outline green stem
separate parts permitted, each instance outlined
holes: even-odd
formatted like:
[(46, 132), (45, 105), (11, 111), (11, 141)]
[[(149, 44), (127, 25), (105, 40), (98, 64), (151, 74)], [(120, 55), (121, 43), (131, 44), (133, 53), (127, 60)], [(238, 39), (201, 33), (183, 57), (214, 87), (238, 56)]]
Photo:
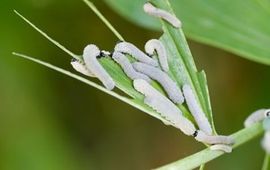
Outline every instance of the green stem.
[(202, 164), (199, 169), (200, 170), (204, 170), (205, 164)]
[[(224, 154), (224, 152), (215, 150), (211, 150), (207, 148), (203, 150), (187, 157), (183, 159), (177, 161), (161, 167), (156, 169), (159, 170), (177, 170), (179, 169), (184, 170), (188, 170), (196, 168), (203, 164), (204, 164)], [(231, 135), (235, 140), (235, 145), (234, 143), (233, 148), (236, 148), (243, 144), (244, 144), (260, 135), (264, 132), (262, 125), (262, 123), (258, 123), (251, 126), (252, 127), (245, 128)]]
[(262, 170), (269, 170), (270, 166), (270, 155), (267, 153), (266, 152), (263, 164)]

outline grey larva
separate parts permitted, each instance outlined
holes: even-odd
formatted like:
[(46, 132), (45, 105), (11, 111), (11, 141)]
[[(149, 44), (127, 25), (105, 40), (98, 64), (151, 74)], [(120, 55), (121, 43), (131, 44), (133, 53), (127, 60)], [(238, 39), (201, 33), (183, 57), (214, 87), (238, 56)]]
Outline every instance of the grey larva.
[(134, 69), (142, 73), (159, 82), (162, 86), (168, 95), (169, 97), (174, 103), (181, 104), (184, 102), (184, 98), (180, 89), (174, 81), (164, 72), (157, 68), (143, 63), (138, 62), (134, 62), (133, 65)]
[(166, 72), (170, 71), (169, 70), (168, 60), (167, 57), (166, 50), (164, 46), (161, 41), (160, 41), (156, 39), (152, 39), (148, 41), (147, 42), (145, 45), (145, 49), (146, 53), (150, 54), (148, 55), (153, 55), (155, 51), (156, 51), (159, 61), (160, 64), (162, 69)]
[(145, 104), (146, 104), (155, 110), (159, 113), (167, 120), (172, 123), (172, 125), (181, 130), (184, 134), (188, 135), (192, 135), (196, 130), (194, 126), (189, 120), (182, 116), (182, 112), (167, 98), (158, 91), (148, 83), (144, 80), (140, 79), (136, 79), (133, 83), (136, 90), (145, 95), (145, 99), (144, 100)]
[(229, 137), (225, 136), (216, 136), (206, 135), (203, 131), (197, 130), (196, 129), (192, 122), (183, 116), (181, 111), (169, 100), (163, 95), (148, 83), (144, 80), (140, 79), (136, 79), (133, 83), (135, 89), (141, 93), (145, 96), (144, 102), (159, 113), (167, 120), (172, 123), (172, 125), (179, 129), (185, 134), (189, 136), (194, 136), (196, 140), (197, 140), (204, 143), (211, 144), (232, 144), (233, 140)]
[(186, 102), (190, 111), (198, 125), (200, 130), (204, 131), (205, 133), (209, 135), (212, 134), (212, 128), (206, 116), (196, 98), (193, 92), (193, 91), (189, 85), (185, 84), (183, 87), (183, 92), (185, 99)]
[(258, 110), (254, 112), (245, 120), (244, 125), (246, 127), (248, 127), (255, 123), (259, 122), (268, 117), (270, 117), (270, 109), (262, 109)]
[(151, 80), (148, 76), (145, 75), (134, 70), (134, 69), (128, 58), (123, 54), (119, 52), (115, 51), (113, 54), (112, 58), (121, 66), (123, 70), (129, 78), (133, 79), (131, 80), (138, 79), (143, 79), (147, 81), (148, 82), (152, 81)]
[(99, 79), (101, 80), (101, 81), (107, 89), (111, 90), (114, 88), (115, 84), (113, 80), (103, 67), (100, 64), (97, 59), (97, 58), (100, 54), (100, 52), (99, 48), (95, 45), (91, 44), (91, 45), (86, 46), (83, 53), (83, 58), (87, 68), (89, 70)]
[(220, 144), (217, 144), (210, 146), (210, 150), (218, 150), (222, 151), (226, 153), (231, 153), (232, 151), (232, 146)]
[(96, 76), (88, 70), (84, 63), (80, 62), (80, 61), (75, 59), (74, 57), (71, 62), (72, 67), (77, 71), (87, 76), (94, 77)]
[(121, 42), (119, 43), (115, 46), (114, 51), (115, 51), (128, 54), (135, 58), (137, 60), (144, 63), (155, 66), (158, 66), (158, 62), (155, 60), (151, 58), (144, 53), (134, 45), (128, 42)]
[(266, 131), (268, 132), (265, 132), (262, 142), (262, 146), (267, 153), (270, 154), (270, 131)]
[(159, 9), (152, 5), (152, 4), (148, 2), (144, 4), (144, 8), (143, 6), (145, 12), (150, 15), (156, 17), (161, 18), (165, 20), (174, 26), (174, 27), (179, 28), (183, 25), (182, 24), (181, 22), (177, 17), (166, 11), (161, 9)]
[(223, 144), (230, 145), (234, 143), (233, 137), (232, 139), (230, 136), (216, 135), (215, 136), (213, 135), (208, 135), (202, 131), (200, 130), (198, 130), (196, 136), (195, 134), (195, 139), (201, 142), (203, 142), (209, 144)]

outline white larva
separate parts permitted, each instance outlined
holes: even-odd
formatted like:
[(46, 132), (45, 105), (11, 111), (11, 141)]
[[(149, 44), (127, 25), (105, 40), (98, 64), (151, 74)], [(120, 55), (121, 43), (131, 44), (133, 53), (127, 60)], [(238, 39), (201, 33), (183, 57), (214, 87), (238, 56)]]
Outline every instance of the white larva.
[(232, 151), (232, 146), (220, 144), (218, 144), (210, 146), (210, 150), (217, 150), (222, 151), (226, 153), (231, 153)]
[(234, 140), (229, 137), (225, 136), (216, 136), (206, 135), (203, 131), (197, 130), (196, 129), (192, 122), (190, 121), (182, 115), (182, 113), (174, 104), (158, 91), (147, 82), (141, 79), (137, 79), (133, 81), (134, 88), (145, 96), (144, 102), (159, 113), (167, 120), (172, 123), (173, 126), (179, 129), (185, 134), (189, 136), (194, 136), (196, 140), (197, 140), (204, 143), (211, 144), (232, 144)]
[(158, 68), (142, 63), (138, 62), (134, 62), (133, 65), (134, 69), (142, 73), (159, 82), (162, 86), (168, 95), (169, 97), (174, 103), (181, 104), (184, 102), (184, 98), (180, 89), (177, 85), (166, 73), (162, 71)]
[(182, 112), (167, 98), (158, 91), (147, 82), (144, 80), (140, 79), (136, 79), (133, 83), (134, 87), (138, 92), (142, 93), (145, 97), (144, 102), (159, 113), (174, 126), (182, 131), (187, 135), (192, 135), (196, 130), (194, 126), (189, 120), (182, 116)]
[(197, 134), (194, 135), (196, 140), (204, 143), (211, 144), (221, 144), (232, 145), (234, 142), (233, 138), (229, 136), (217, 135), (208, 135), (202, 131), (198, 129)]
[(161, 18), (165, 20), (175, 27), (178, 28), (180, 28), (182, 25), (181, 21), (175, 16), (168, 12), (164, 10), (156, 8), (156, 7), (151, 4), (151, 3), (148, 2), (144, 4), (144, 8), (143, 6), (145, 12), (150, 15), (156, 17)]
[(85, 64), (75, 59), (72, 59), (71, 64), (74, 69), (79, 72), (87, 76), (94, 77), (96, 76), (88, 70)]
[(270, 117), (270, 109), (261, 109), (259, 110), (258, 110), (250, 114), (250, 116), (245, 120), (244, 125), (246, 127), (248, 127), (254, 124), (255, 123), (259, 122), (265, 119), (265, 118)]
[(160, 41), (156, 39), (152, 39), (148, 41), (147, 42), (145, 45), (145, 49), (146, 53), (148, 53), (150, 55), (154, 55), (154, 52), (156, 52), (162, 69), (163, 70), (166, 72), (170, 71), (169, 70), (169, 67), (168, 62), (166, 50), (164, 46), (161, 41)]
[(265, 132), (262, 142), (262, 146), (265, 151), (269, 154), (270, 154), (270, 131), (266, 131), (268, 132)]
[(98, 61), (97, 58), (100, 54), (100, 52), (99, 48), (95, 45), (91, 44), (91, 45), (86, 46), (83, 53), (83, 58), (87, 68), (89, 70), (102, 82), (107, 89), (111, 90), (114, 88), (115, 84), (115, 83), (111, 77), (101, 65)]
[(148, 81), (146, 82), (150, 82), (152, 80), (149, 77), (143, 74), (138, 72), (135, 70), (134, 69), (128, 58), (123, 54), (119, 52), (115, 51), (113, 54), (112, 58), (120, 65), (127, 76), (133, 80), (136, 79), (142, 79)]
[(134, 45), (132, 43), (126, 42), (121, 42), (119, 43), (115, 46), (114, 51), (115, 51), (131, 55), (133, 57), (137, 60), (144, 63), (155, 66), (158, 66), (158, 62), (157, 61), (153, 59), (148, 56)]
[(193, 116), (195, 120), (198, 125), (199, 129), (203, 131), (207, 134), (209, 135), (212, 134), (212, 128), (209, 122), (209, 121), (206, 116), (196, 98), (191, 87), (189, 85), (185, 84), (183, 87), (183, 92), (185, 99), (186, 102), (190, 111)]

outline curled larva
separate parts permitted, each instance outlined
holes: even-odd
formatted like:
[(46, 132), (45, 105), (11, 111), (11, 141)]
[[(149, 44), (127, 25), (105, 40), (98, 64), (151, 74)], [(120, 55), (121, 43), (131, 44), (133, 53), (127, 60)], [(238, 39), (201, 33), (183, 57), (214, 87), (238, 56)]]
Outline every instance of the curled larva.
[(258, 110), (250, 114), (250, 116), (248, 116), (244, 123), (244, 126), (247, 127), (248, 127), (255, 123), (259, 122), (268, 117), (270, 117), (270, 109), (262, 109)]
[(128, 58), (123, 54), (119, 52), (115, 51), (113, 54), (112, 58), (120, 65), (127, 76), (133, 80), (136, 79), (143, 79), (147, 81), (148, 82), (152, 81), (151, 80), (148, 76), (145, 75), (134, 70), (134, 69)]
[(148, 41), (147, 42), (145, 45), (145, 49), (146, 53), (148, 53), (150, 55), (154, 55), (154, 52), (156, 52), (162, 69), (166, 72), (170, 71), (169, 70), (168, 60), (167, 57), (166, 50), (164, 46), (161, 41), (160, 41), (156, 39), (152, 39)]
[(87, 76), (94, 77), (96, 76), (91, 72), (89, 71), (85, 65), (85, 64), (74, 58), (71, 60), (71, 64), (74, 69), (79, 72)]
[(269, 154), (270, 154), (270, 131), (266, 131), (263, 138), (262, 142), (262, 146), (265, 151)]
[(226, 153), (231, 153), (232, 151), (232, 146), (220, 144), (217, 144), (210, 146), (210, 150), (217, 150), (222, 151)]
[(133, 83), (134, 87), (138, 92), (142, 93), (145, 97), (144, 102), (159, 113), (167, 120), (172, 123), (172, 125), (179, 129), (185, 134), (191, 136), (196, 130), (194, 126), (189, 120), (182, 116), (182, 112), (167, 98), (158, 91), (147, 82), (144, 80), (140, 79), (136, 79)]
[(180, 89), (174, 81), (164, 72), (157, 68), (143, 63), (138, 62), (134, 62), (133, 65), (134, 69), (142, 73), (159, 82), (162, 86), (168, 95), (168, 96), (174, 103), (181, 104), (184, 102), (184, 98)]
[(132, 43), (126, 42), (121, 42), (119, 43), (115, 46), (114, 51), (123, 53), (128, 54), (135, 58), (137, 60), (144, 63), (155, 66), (158, 66), (158, 62), (157, 61), (153, 59), (148, 56), (134, 45)]
[(202, 131), (200, 130), (198, 130), (196, 135), (194, 135), (195, 139), (198, 141), (209, 144), (221, 144), (232, 145), (234, 142), (233, 138), (229, 136), (217, 135), (208, 135)]
[(175, 27), (178, 28), (180, 28), (182, 25), (181, 21), (175, 16), (172, 14), (164, 10), (156, 8), (156, 7), (151, 4), (151, 3), (148, 2), (144, 4), (144, 8), (143, 6), (145, 12), (150, 15), (156, 17), (161, 18), (165, 20)]
[(114, 88), (115, 84), (112, 78), (111, 77), (101, 65), (98, 61), (97, 58), (100, 54), (100, 52), (99, 48), (95, 45), (91, 44), (91, 45), (86, 46), (83, 53), (83, 58), (87, 68), (90, 71), (102, 82), (107, 89), (111, 90)]
[(191, 87), (188, 85), (186, 83), (183, 87), (183, 92), (185, 99), (186, 102), (190, 111), (193, 116), (195, 120), (198, 125), (199, 129), (205, 132), (206, 134), (211, 135), (212, 133), (212, 128), (209, 122), (209, 121), (206, 116), (196, 98)]

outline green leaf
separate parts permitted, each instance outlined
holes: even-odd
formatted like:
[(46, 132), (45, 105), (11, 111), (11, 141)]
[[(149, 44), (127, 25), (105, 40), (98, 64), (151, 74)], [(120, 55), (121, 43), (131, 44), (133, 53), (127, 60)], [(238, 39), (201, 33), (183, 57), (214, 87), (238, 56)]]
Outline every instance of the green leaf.
[[(269, 46), (270, 42), (270, 26), (269, 22), (270, 14), (270, 0), (190, 0), (171, 0), (172, 5), (175, 10), (177, 15), (183, 23), (183, 28), (188, 37), (194, 40), (221, 48), (234, 53), (250, 60), (270, 65), (270, 50)], [(142, 26), (156, 30), (160, 30), (159, 24), (153, 18), (146, 15), (143, 11), (142, 6), (146, 0), (105, 0), (113, 9), (126, 18)]]

